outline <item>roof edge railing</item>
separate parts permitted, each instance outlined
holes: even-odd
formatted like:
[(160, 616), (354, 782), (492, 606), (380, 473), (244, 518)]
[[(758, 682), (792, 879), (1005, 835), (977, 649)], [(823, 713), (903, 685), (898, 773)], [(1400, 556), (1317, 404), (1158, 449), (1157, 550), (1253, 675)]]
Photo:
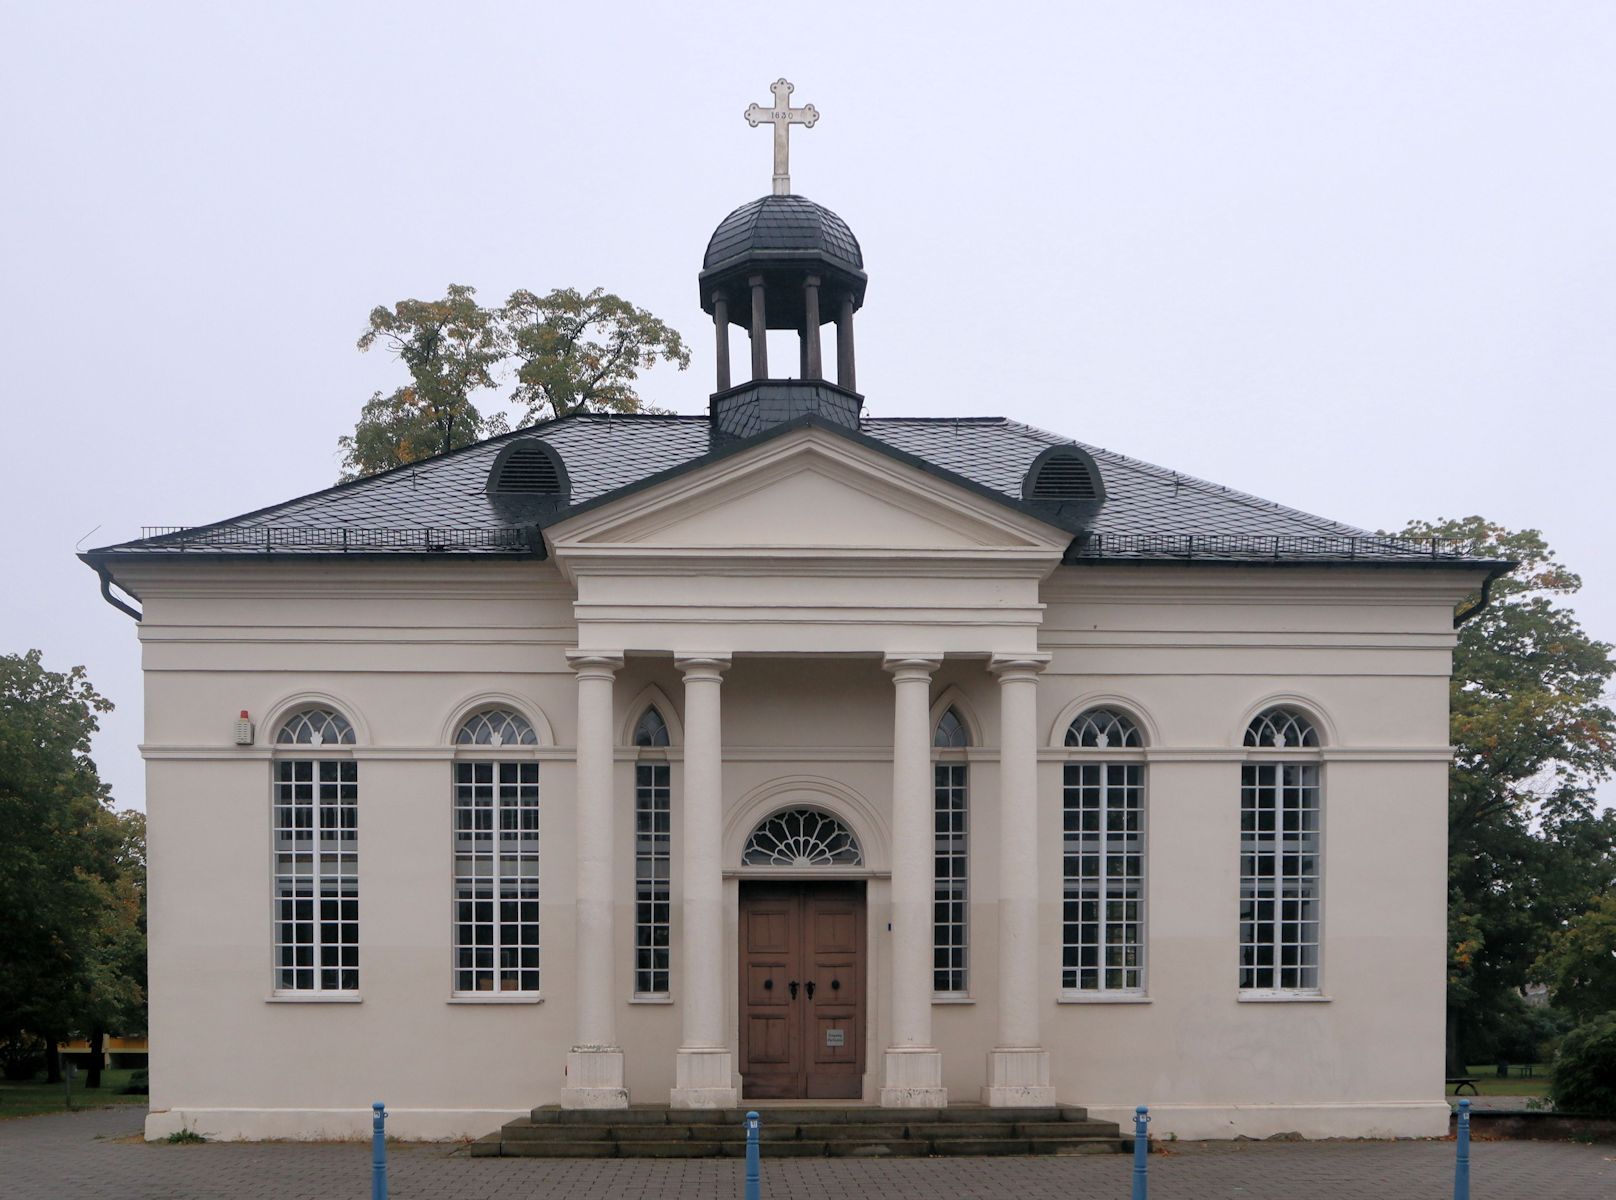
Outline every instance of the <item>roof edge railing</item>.
[(262, 525), (217, 527), (143, 526), (141, 537), (131, 548), (182, 552), (189, 549), (209, 550), (358, 552), (390, 551), (441, 552), (462, 551), (505, 552), (532, 552), (535, 544), (535, 530), (527, 526), (472, 528), (453, 528), (422, 526), (291, 526)]
[(1264, 559), (1314, 558), (1340, 560), (1408, 561), (1413, 560), (1462, 561), (1473, 557), (1461, 545), (1436, 537), (1404, 537), (1361, 535), (1256, 535), (1196, 533), (1166, 534), (1092, 533), (1080, 541), (1076, 554), (1079, 558)]

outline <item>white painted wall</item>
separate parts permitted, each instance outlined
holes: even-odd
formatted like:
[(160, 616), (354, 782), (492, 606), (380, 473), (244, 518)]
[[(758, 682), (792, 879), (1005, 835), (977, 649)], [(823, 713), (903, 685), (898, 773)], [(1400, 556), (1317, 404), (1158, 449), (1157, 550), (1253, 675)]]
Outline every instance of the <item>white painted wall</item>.
[[(386, 1100), (399, 1137), (475, 1136), (559, 1094), (563, 1056), (571, 1042), (573, 681), (563, 651), (577, 643), (570, 588), (553, 565), (461, 562), (213, 565), (169, 562), (126, 572), (143, 599), (151, 869), (152, 1137), (187, 1125), (213, 1137), (350, 1137), (367, 1131), (370, 1101)], [(1044, 584), (1038, 646), (1054, 657), (1039, 685), (1042, 933), (1045, 941), (1043, 1032), (1060, 1098), (1115, 1118), (1149, 1102), (1158, 1136), (1439, 1134), (1442, 1130), (1446, 704), (1451, 604), (1467, 581), (1431, 571), (1062, 567)], [(885, 877), (893, 686), (876, 658), (741, 657), (723, 684), (726, 813), (812, 788), (863, 835), (871, 867), (868, 1098), (874, 1099), (889, 989)], [(554, 742), (533, 752), (541, 759), (544, 998), (539, 1004), (454, 1003), (450, 997), (449, 728), (467, 702), (498, 693), (546, 717)], [(269, 719), (293, 697), (316, 694), (336, 700), (360, 730), (361, 1003), (282, 1003), (270, 997)], [(1148, 1004), (1059, 1003), (1060, 725), (1086, 697), (1130, 704), (1150, 732)], [(1275, 696), (1312, 704), (1326, 729), (1324, 1002), (1241, 1004), (1236, 992), (1239, 742), (1245, 718)], [(952, 688), (988, 745), (972, 751), (972, 1001), (933, 1010), (953, 1097), (975, 1102), (995, 1028), (997, 687), (982, 658), (950, 657), (935, 677), (933, 696)], [(617, 770), (619, 1020), (633, 1100), (665, 1101), (680, 1035), (677, 973), (672, 1004), (632, 1004), (632, 749), (623, 748)], [(671, 659), (631, 656), (615, 688), (625, 740), (634, 699), (658, 686), (678, 714), (682, 689)], [(246, 707), (260, 723), (255, 747), (231, 746), (232, 721)], [(731, 820), (725, 852), (735, 864), (746, 823)], [(674, 746), (674, 805), (682, 785)], [(679, 938), (677, 868), (673, 936)]]

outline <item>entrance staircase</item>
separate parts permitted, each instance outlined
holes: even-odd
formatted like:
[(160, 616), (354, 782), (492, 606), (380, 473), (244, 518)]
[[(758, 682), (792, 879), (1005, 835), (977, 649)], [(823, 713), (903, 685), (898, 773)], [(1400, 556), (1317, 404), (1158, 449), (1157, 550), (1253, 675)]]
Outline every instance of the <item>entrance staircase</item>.
[[(797, 1157), (1082, 1154), (1127, 1152), (1132, 1144), (1115, 1123), (1089, 1119), (1085, 1108), (1069, 1106), (1012, 1109), (970, 1105), (911, 1110), (862, 1107), (758, 1106), (762, 1157)], [(744, 1110), (678, 1110), (649, 1105), (620, 1110), (567, 1110), (544, 1106), (469, 1145), (472, 1156), (567, 1158), (631, 1157), (638, 1158), (744, 1157), (745, 1151)]]

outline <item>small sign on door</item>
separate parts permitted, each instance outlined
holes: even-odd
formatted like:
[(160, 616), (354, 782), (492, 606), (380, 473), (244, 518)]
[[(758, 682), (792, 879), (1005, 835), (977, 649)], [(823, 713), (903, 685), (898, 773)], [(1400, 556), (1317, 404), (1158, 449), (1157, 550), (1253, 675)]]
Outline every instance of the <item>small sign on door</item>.
[(826, 1047), (842, 1047), (844, 1043), (845, 1030), (832, 1028), (825, 1031)]

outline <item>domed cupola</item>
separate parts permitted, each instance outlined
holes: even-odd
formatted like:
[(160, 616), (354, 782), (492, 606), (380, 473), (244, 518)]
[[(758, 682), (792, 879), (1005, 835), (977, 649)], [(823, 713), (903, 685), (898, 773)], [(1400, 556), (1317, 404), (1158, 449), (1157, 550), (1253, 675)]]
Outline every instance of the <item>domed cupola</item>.
[[(788, 100), (794, 86), (782, 79), (773, 84), (774, 107), (751, 106), (744, 115), (751, 124), (772, 123), (775, 129), (774, 193), (740, 206), (719, 223), (709, 242), (699, 280), (702, 309), (714, 318), (717, 343), (717, 389), (711, 398), (710, 413), (721, 432), (744, 436), (809, 413), (856, 429), (863, 403), (855, 384), (853, 314), (863, 303), (867, 281), (859, 242), (845, 221), (829, 209), (791, 191), (787, 155), (790, 124), (814, 125), (819, 115), (812, 105), (793, 109)], [(769, 369), (767, 334), (769, 329), (797, 331), (800, 349), (797, 374)], [(738, 386), (731, 383), (730, 326), (739, 325), (750, 337), (751, 378)], [(825, 379), (820, 329), (833, 321), (837, 327), (836, 383)]]

